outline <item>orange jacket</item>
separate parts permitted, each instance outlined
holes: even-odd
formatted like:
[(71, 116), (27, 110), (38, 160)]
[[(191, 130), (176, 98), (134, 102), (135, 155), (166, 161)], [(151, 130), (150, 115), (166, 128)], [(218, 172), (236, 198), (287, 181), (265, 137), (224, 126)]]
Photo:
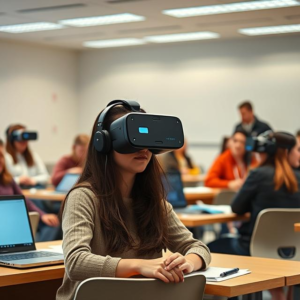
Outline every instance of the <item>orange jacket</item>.
[[(229, 149), (224, 152), (217, 158), (208, 172), (205, 182), (205, 186), (209, 187), (220, 188), (228, 188), (229, 182), (236, 179), (243, 178), (246, 174), (247, 168), (246, 163), (244, 167), (244, 171), (239, 168), (236, 162)], [(252, 160), (251, 166), (254, 162)]]

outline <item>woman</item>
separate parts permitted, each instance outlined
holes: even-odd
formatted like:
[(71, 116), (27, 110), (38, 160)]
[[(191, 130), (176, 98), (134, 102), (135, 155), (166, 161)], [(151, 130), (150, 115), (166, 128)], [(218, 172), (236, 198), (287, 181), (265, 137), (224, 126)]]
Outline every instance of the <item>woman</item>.
[[(96, 151), (92, 142), (90, 142), (85, 166), (78, 184), (68, 195), (63, 208), (63, 220), (62, 224), (64, 236), (63, 245), (66, 271), (63, 282), (57, 294), (57, 300), (64, 299), (72, 299), (78, 284), (87, 278), (100, 276), (107, 277), (128, 277), (136, 275), (160, 279), (165, 282), (183, 282), (183, 273), (188, 273), (206, 267), (210, 261), (210, 254), (206, 246), (198, 240), (193, 239), (189, 231), (183, 226), (165, 199), (165, 194), (161, 179), (161, 171), (156, 158), (147, 148), (131, 154), (119, 154), (112, 149), (106, 154), (102, 154)], [(103, 123), (104, 129), (108, 128), (113, 121), (130, 112), (126, 107), (119, 105), (110, 109)], [(162, 258), (162, 250), (167, 248), (175, 253), (166, 259)], [(97, 129), (97, 120), (93, 128), (93, 136)]]
[(47, 184), (49, 179), (49, 175), (45, 166), (38, 154), (30, 150), (28, 146), (28, 141), (16, 141), (11, 138), (14, 131), (19, 130), (24, 130), (25, 126), (18, 124), (9, 126), (7, 132), (6, 153), (5, 155), (6, 165), (10, 174), (12, 175), (16, 183), (20, 185), (28, 186), (43, 185)]
[[(16, 184), (11, 175), (7, 170), (5, 164), (4, 154), (3, 151), (2, 143), (0, 140), (0, 195), (22, 195), (22, 192), (18, 185)], [(39, 213), (41, 218), (42, 222), (49, 226), (54, 226), (54, 227), (59, 225), (59, 221), (57, 216), (53, 214), (46, 214), (41, 210), (34, 205), (29, 199), (26, 199), (26, 204), (29, 211), (35, 211)]]
[[(256, 169), (251, 171), (249, 175), (241, 189), (234, 199), (232, 205), (232, 211), (239, 214), (251, 213), (250, 221), (243, 223), (239, 230), (240, 238), (225, 238), (214, 241), (208, 245), (211, 251), (220, 253), (242, 255), (250, 255), (250, 242), (257, 216), (263, 210), (269, 208), (300, 208), (300, 173), (292, 168), (299, 168), (300, 152), (300, 141), (297, 142), (294, 136), (287, 133), (278, 132), (269, 134), (269, 139), (275, 139), (277, 147), (274, 154), (263, 154), (262, 157), (263, 162), (261, 166)], [(285, 299), (281, 290), (272, 290), (273, 299)]]
[[(206, 177), (205, 186), (210, 187), (217, 188), (230, 189), (234, 191), (238, 191), (244, 182), (247, 175), (249, 162), (249, 153), (247, 153), (245, 149), (247, 134), (244, 130), (237, 130), (233, 135), (229, 144), (229, 148), (222, 153), (216, 160), (210, 169)], [(256, 164), (255, 160), (251, 158), (250, 162), (252, 167)]]
[(73, 144), (72, 150), (72, 154), (64, 156), (58, 161), (54, 168), (51, 180), (53, 185), (56, 186), (58, 185), (66, 173), (81, 173), (85, 162), (87, 151), (89, 140), (89, 136), (85, 134), (81, 134), (76, 136)]

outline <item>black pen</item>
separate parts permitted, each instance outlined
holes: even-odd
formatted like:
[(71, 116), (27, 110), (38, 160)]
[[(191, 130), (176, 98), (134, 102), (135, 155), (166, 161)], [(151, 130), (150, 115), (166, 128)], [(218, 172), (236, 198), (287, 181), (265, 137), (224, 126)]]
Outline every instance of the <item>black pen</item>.
[(221, 277), (223, 277), (237, 273), (239, 270), (239, 268), (235, 268), (230, 270), (229, 270), (221, 273), (220, 276)]

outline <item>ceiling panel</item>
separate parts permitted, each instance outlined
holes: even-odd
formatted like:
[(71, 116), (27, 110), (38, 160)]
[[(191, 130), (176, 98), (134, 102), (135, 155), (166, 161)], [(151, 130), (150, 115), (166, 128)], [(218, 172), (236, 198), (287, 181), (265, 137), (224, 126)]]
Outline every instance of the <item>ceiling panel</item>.
[[(300, 7), (256, 11), (185, 18), (177, 18), (164, 15), (160, 12), (165, 9), (240, 2), (244, 2), (245, 0), (238, 1), (230, 0), (191, 0), (187, 1), (181, 0), (119, 0), (112, 2), (112, 0), (0, 0), (0, 25), (5, 25), (44, 21), (51, 22), (58, 22), (59, 20), (100, 15), (106, 15), (124, 13), (130, 13), (145, 16), (147, 20), (139, 22), (79, 28), (69, 27), (59, 30), (34, 32), (21, 34), (12, 34), (0, 32), (0, 39), (7, 39), (24, 41), (73, 49), (83, 49), (82, 43), (89, 40), (121, 38), (141, 38), (148, 35), (168, 34), (177, 33), (199, 31), (203, 30), (216, 32), (220, 34), (222, 39), (249, 38), (238, 33), (238, 28), (283, 25), (300, 23)], [(299, 32), (293, 35), (300, 37)]]

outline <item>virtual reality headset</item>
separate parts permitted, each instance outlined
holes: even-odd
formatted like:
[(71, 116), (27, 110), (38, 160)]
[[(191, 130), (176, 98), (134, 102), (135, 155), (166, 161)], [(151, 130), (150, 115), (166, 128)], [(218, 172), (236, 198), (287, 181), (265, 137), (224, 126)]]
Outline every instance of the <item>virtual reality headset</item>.
[[(97, 150), (102, 153), (107, 153), (112, 148), (117, 152), (123, 154), (133, 153), (143, 149), (147, 149), (155, 154), (159, 154), (181, 148), (184, 143), (184, 136), (182, 124), (179, 118), (173, 116), (150, 114), (140, 112), (140, 106), (136, 101), (114, 100), (108, 104), (106, 109), (100, 114), (98, 121), (98, 126), (99, 130), (94, 134), (94, 145)], [(108, 111), (116, 105), (122, 105), (133, 112), (127, 114), (112, 122), (108, 130), (103, 129), (103, 122)]]
[(11, 141), (22, 141), (37, 140), (38, 135), (37, 132), (22, 130), (24, 129), (19, 129), (21, 130), (16, 130), (11, 133), (10, 136)]
[[(271, 154), (275, 154), (277, 148), (281, 148), (290, 150), (293, 146), (293, 145), (289, 143), (289, 144), (278, 143), (275, 138), (272, 131), (270, 130), (269, 130), (265, 132), (256, 137), (251, 137), (247, 138), (246, 143), (246, 151), (256, 152), (263, 153)], [(290, 134), (285, 132), (281, 132), (276, 134), (282, 134), (286, 136), (290, 136), (292, 137), (294, 136)]]

